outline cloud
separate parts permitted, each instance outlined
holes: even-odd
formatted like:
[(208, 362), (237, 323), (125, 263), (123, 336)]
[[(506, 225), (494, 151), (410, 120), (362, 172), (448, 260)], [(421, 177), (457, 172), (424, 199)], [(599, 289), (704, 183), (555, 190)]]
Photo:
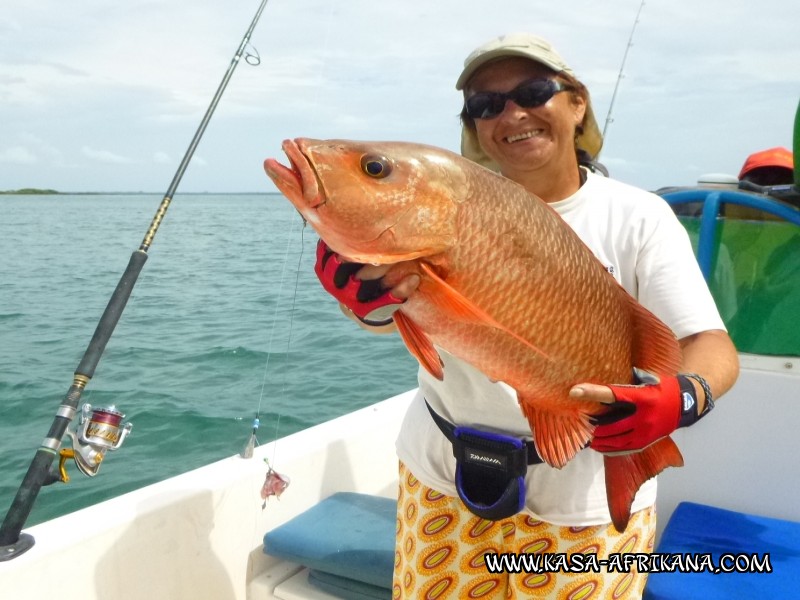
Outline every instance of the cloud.
[[(466, 54), (483, 41), (509, 31), (533, 31), (551, 40), (591, 91), (595, 113), (603, 125), (640, 0), (575, 0), (558, 4), (548, 0), (504, 0), (502, 10), (485, 10), (485, 0), (407, 0), (402, 12), (391, 2), (308, 0), (302, 4), (270, 1), (250, 41), (263, 61), (257, 69), (240, 61), (206, 131), (201, 147), (204, 162), (197, 158), (181, 186), (187, 190), (263, 189), (266, 184), (260, 164), (265, 156), (279, 152), (282, 139), (299, 136), (408, 140), (458, 149), (460, 96), (452, 87)], [(69, 4), (58, 0), (39, 0), (34, 3), (18, 2), (0, 18), (0, 101), (3, 131), (0, 141), (0, 178), (14, 175), (11, 161), (37, 160), (48, 167), (48, 176), (62, 189), (84, 189), (87, 180), (99, 189), (160, 189), (168, 166), (177, 162), (209, 104), (256, 9), (258, 0), (221, 4), (214, 0), (129, 0), (111, 10), (100, 0)], [(673, 0), (644, 5), (615, 104), (605, 152), (618, 161), (612, 170), (641, 187), (660, 187), (701, 164), (704, 170), (736, 170), (752, 148), (791, 144), (791, 127), (800, 87), (800, 38), (793, 33), (800, 16), (800, 3), (777, 0), (732, 4), (727, 0)], [(150, 165), (135, 174), (94, 168), (98, 163)], [(42, 144), (26, 142), (21, 133), (34, 133)]]
[(86, 82), (87, 74), (66, 64), (35, 59), (31, 60), (15, 60), (5, 57), (0, 63), (0, 99), (4, 105), (29, 105), (40, 106), (54, 102), (61, 94), (54, 94), (54, 90), (69, 90)]
[(30, 165), (38, 162), (36, 155), (32, 153), (29, 149), (22, 146), (14, 146), (1, 151), (0, 152), (0, 162), (5, 163)]
[(95, 161), (103, 163), (120, 164), (132, 164), (134, 161), (128, 158), (111, 152), (107, 150), (97, 150), (84, 145), (81, 149), (81, 153), (86, 157)]
[(611, 171), (618, 169), (625, 170), (631, 170), (642, 164), (637, 161), (619, 157), (609, 156), (603, 156), (600, 163), (604, 164)]

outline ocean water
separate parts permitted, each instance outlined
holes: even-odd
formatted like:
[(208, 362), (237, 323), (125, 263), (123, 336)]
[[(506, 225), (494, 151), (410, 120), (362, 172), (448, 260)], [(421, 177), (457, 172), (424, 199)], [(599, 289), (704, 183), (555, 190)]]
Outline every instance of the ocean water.
[[(239, 452), (249, 436), (254, 415), (260, 414), (259, 443), (264, 443), (415, 387), (417, 365), (396, 335), (371, 335), (341, 315), (336, 302), (323, 291), (312, 272), (317, 237), (285, 199), (276, 194), (214, 195), (176, 195), (127, 306), (82, 400), (94, 406), (116, 406), (134, 426), (121, 448), (108, 453), (96, 478), (84, 477), (69, 460), (70, 484), (55, 483), (42, 489), (27, 526), (61, 515)], [(160, 195), (103, 195), (1, 196), (0, 249), (0, 518), (4, 516), (36, 450), (43, 440), (101, 315), (131, 255), (139, 244), (161, 199)]]

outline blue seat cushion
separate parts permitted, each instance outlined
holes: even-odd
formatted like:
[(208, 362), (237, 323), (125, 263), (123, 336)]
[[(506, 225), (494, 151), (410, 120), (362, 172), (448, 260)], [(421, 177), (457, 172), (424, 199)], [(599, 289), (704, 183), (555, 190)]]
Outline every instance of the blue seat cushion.
[(656, 553), (710, 553), (714, 567), (719, 566), (721, 555), (743, 553), (749, 556), (756, 555), (761, 562), (768, 553), (772, 572), (728, 573), (715, 573), (706, 571), (698, 573), (664, 572), (650, 573), (643, 596), (644, 600), (726, 599), (742, 599), (795, 597), (800, 589), (800, 523), (752, 515), (689, 502), (678, 504), (664, 531)]
[(392, 596), (392, 589), (385, 587), (377, 586), (359, 581), (354, 579), (342, 577), (314, 569), (308, 572), (308, 579), (309, 583), (321, 590), (335, 596), (349, 600), (391, 600)]
[[(396, 520), (396, 501), (388, 498), (340, 491), (264, 535), (264, 553), (309, 567), (313, 571), (309, 581), (316, 584), (321, 580), (332, 588), (349, 584), (348, 580), (387, 590), (391, 590), (394, 559)], [(356, 586), (359, 591), (350, 593), (346, 591), (336, 594), (342, 597), (357, 597), (352, 594), (374, 593), (370, 587)], [(337, 576), (332, 579), (323, 574)]]

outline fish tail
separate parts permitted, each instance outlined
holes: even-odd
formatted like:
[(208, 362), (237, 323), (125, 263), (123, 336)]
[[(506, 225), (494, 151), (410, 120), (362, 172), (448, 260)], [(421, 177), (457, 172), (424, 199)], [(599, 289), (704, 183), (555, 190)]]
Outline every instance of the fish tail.
[(627, 526), (634, 497), (643, 483), (668, 467), (681, 467), (684, 463), (683, 458), (677, 446), (670, 437), (665, 437), (641, 451), (629, 454), (604, 457), (607, 500), (613, 524), (617, 532), (623, 532)]

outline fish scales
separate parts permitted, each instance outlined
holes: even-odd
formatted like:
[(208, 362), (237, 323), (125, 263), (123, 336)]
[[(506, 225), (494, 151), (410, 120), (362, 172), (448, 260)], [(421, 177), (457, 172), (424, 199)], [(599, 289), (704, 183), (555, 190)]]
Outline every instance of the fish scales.
[[(275, 183), (334, 251), (357, 262), (394, 265), (384, 278), (390, 287), (412, 272), (420, 275), (420, 287), (395, 314), (395, 322), (408, 348), (435, 377), (445, 377), (436, 346), (469, 363), (494, 380), (503, 381), (515, 389), (539, 454), (549, 464), (559, 469), (590, 442), (594, 427), (591, 418), (608, 410), (603, 404), (568, 397), (569, 388), (578, 383), (631, 383), (634, 365), (661, 375), (674, 375), (680, 363), (680, 348), (672, 332), (625, 291), (553, 209), (519, 185), (453, 153), (428, 146), (396, 142), (319, 141), (301, 138), (284, 142), (291, 169), (269, 158), (264, 167)], [(668, 437), (641, 451), (621, 456), (604, 456), (609, 509), (615, 526), (622, 531), (627, 523), (634, 495), (643, 482), (668, 466), (682, 466), (680, 452)]]
[[(457, 229), (460, 234), (458, 242), (448, 257), (446, 280), (466, 297), (480, 299), (481, 307), (503, 325), (516, 331), (527, 340), (532, 340), (549, 358), (527, 351), (504, 333), (485, 323), (450, 324), (445, 309), (423, 297), (412, 297), (403, 310), (442, 347), (458, 346), (460, 356), (494, 378), (503, 380), (520, 392), (558, 392), (554, 397), (571, 407), (579, 403), (566, 397), (568, 389), (578, 381), (629, 382), (631, 357), (629, 321), (619, 307), (618, 286), (592, 257), (578, 250), (582, 244), (549, 207), (540, 202), (534, 204), (524, 189), (498, 177), (488, 177), (482, 168), (473, 168), (469, 175), (478, 181), (469, 186), (471, 194), (459, 207)], [(600, 412), (605, 409), (594, 403), (584, 403), (583, 411)], [(485, 340), (483, 344), (468, 341), (473, 335)], [(565, 286), (563, 282), (573, 280), (573, 285)]]

